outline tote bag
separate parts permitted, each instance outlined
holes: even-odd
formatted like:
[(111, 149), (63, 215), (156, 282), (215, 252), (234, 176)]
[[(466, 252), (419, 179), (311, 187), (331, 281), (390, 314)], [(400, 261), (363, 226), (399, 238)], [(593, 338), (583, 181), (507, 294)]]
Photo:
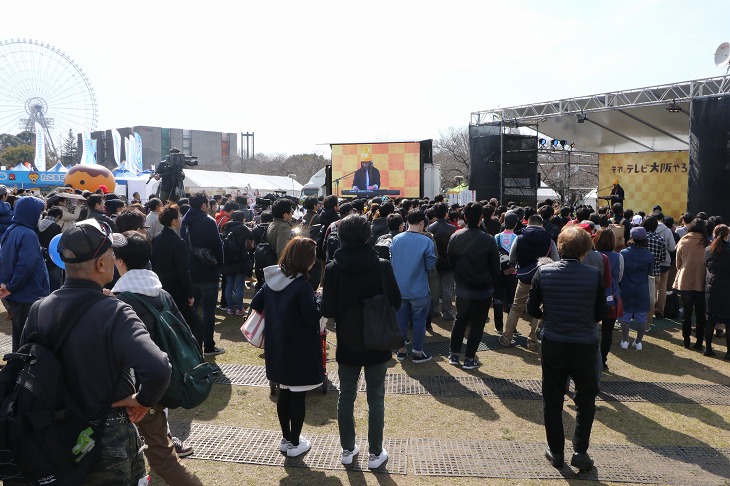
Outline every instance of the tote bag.
[(264, 348), (264, 336), (265, 320), (263, 314), (252, 309), (248, 317), (242, 326), (241, 331), (243, 335), (248, 341), (249, 343), (258, 348)]
[(384, 272), (380, 263), (378, 269), (380, 275), (383, 294), (379, 295), (363, 300), (364, 338), (364, 343), (365, 347), (375, 350), (391, 350), (400, 348), (403, 345), (404, 339), (400, 329), (396, 312), (390, 304), (387, 294), (387, 285)]

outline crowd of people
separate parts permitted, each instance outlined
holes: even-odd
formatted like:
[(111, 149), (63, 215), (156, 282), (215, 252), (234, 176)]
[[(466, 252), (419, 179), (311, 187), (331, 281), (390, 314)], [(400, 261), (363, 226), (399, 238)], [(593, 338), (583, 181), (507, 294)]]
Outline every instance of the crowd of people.
[[(530, 324), (525, 347), (532, 351), (541, 350), (545, 425), (548, 445), (545, 456), (556, 468), (564, 465), (562, 409), (568, 379), (575, 381), (577, 414), (572, 465), (584, 471), (592, 467), (588, 446), (601, 373), (607, 369), (615, 329), (620, 329), (619, 354), (630, 347), (639, 352), (655, 318), (664, 318), (668, 292), (681, 295), (683, 345), (714, 357), (713, 338), (725, 336), (730, 360), (730, 338), (724, 328), (730, 321), (730, 232), (719, 216), (682, 214), (677, 223), (656, 206), (648, 213), (626, 209), (620, 203), (594, 210), (589, 206), (567, 207), (546, 199), (533, 208), (493, 200), (449, 205), (440, 194), (433, 199), (342, 200), (334, 196), (252, 201), (246, 196), (192, 194), (168, 205), (154, 198), (142, 204), (138, 197), (128, 202), (103, 190), (81, 194), (64, 187), (44, 197), (12, 193), (0, 185), (0, 296), (11, 320), (13, 352), (28, 339), (23, 330), (35, 302), (43, 298), (44, 315), (61, 315), (60, 310), (99, 293), (133, 292), (172, 309), (190, 328), (205, 358), (226, 353), (213, 337), (216, 311), (245, 318), (244, 292), (254, 287), (251, 308), (265, 315), (265, 358), (267, 377), (280, 386), (277, 408), (282, 434), (279, 450), (292, 458), (308, 451), (312, 443), (301, 435), (306, 411), (305, 393), (324, 384), (321, 339), (326, 318), (334, 320), (340, 392), (337, 411), (343, 464), (350, 464), (359, 453), (355, 434), (354, 407), (360, 374), (364, 369), (368, 407), (368, 466), (377, 469), (389, 458), (383, 445), (385, 374), (392, 352), (367, 348), (363, 341), (363, 300), (384, 294), (395, 311), (403, 338), (395, 359), (420, 364), (433, 359), (423, 344), (434, 319), (453, 321), (448, 363), (470, 371), (482, 365), (477, 353), (490, 313), (502, 347), (515, 347), (521, 318)], [(64, 354), (65, 365), (81, 378), (75, 384), (86, 412), (97, 419), (110, 395), (114, 405), (106, 426), (127, 431), (105, 437), (104, 451), (112, 440), (132, 452), (115, 477), (135, 479), (141, 468), (135, 421), (148, 446), (145, 452), (152, 468), (169, 484), (201, 484), (178, 458), (193, 452), (168, 432), (165, 404), (159, 401), (169, 380), (170, 364), (147, 330), (152, 325), (133, 302), (107, 298), (70, 333), (66, 346), (85, 352)], [(262, 245), (269, 247), (276, 259), (264, 266), (258, 259)], [(96, 387), (93, 394), (81, 392)]]

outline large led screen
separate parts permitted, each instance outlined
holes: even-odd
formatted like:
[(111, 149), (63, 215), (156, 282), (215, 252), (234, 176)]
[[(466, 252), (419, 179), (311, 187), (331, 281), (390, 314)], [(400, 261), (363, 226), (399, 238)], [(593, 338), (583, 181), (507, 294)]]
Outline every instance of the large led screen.
[(388, 195), (392, 197), (416, 198), (421, 195), (420, 142), (394, 142), (392, 143), (332, 144), (332, 193), (339, 196), (372, 195)]

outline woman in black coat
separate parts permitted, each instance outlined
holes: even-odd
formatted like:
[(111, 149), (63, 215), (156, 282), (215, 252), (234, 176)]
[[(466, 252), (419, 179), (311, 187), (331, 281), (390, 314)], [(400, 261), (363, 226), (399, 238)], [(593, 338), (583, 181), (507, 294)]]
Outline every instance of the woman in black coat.
[(308, 283), (309, 272), (316, 262), (316, 244), (311, 238), (295, 237), (287, 243), (279, 259), (279, 264), (264, 268), (265, 283), (252, 299), (251, 308), (265, 316), (264, 338), (266, 373), (268, 379), (279, 384), (280, 392), (277, 404), (277, 411), (283, 436), (279, 448), (290, 457), (300, 456), (311, 448), (311, 442), (300, 435), (304, 422), (306, 406), (305, 401), (306, 392), (320, 386), (324, 380), (319, 324), (321, 316), (312, 286)]
[[(348, 465), (359, 452), (355, 435), (354, 408), (360, 372), (363, 367), (367, 386), (368, 418), (369, 465), (371, 469), (379, 467), (388, 457), (388, 453), (382, 446), (384, 422), (384, 383), (387, 363), (392, 357), (392, 352), (368, 349), (363, 344), (363, 300), (368, 298), (387, 293), (390, 305), (398, 310), (401, 304), (401, 295), (389, 261), (379, 258), (367, 241), (370, 235), (370, 224), (364, 216), (352, 214), (341, 220), (337, 231), (342, 246), (335, 252), (334, 259), (325, 268), (323, 284), (322, 311), (324, 316), (334, 318), (336, 323), (337, 343), (336, 359), (339, 367), (340, 392), (337, 411), (343, 464)], [(383, 272), (387, 288), (383, 289), (381, 273)]]
[[(712, 340), (716, 323), (724, 324), (730, 328), (730, 229), (725, 224), (715, 226), (713, 233), (714, 240), (706, 250), (705, 256), (706, 274), (706, 286), (705, 291), (707, 314), (707, 323), (705, 327), (705, 337), (706, 345), (705, 356), (714, 356), (715, 354), (712, 348)], [(725, 360), (730, 360), (730, 333), (726, 332), (726, 339), (727, 351), (725, 355)]]
[(199, 345), (202, 346), (203, 338), (203, 332), (202, 321), (193, 307), (193, 289), (188, 269), (187, 249), (185, 243), (179, 235), (182, 218), (178, 206), (173, 204), (165, 207), (158, 217), (159, 221), (163, 226), (163, 230), (152, 239), (152, 253), (151, 262), (152, 270), (158, 275), (163, 287), (171, 296), (191, 330)]

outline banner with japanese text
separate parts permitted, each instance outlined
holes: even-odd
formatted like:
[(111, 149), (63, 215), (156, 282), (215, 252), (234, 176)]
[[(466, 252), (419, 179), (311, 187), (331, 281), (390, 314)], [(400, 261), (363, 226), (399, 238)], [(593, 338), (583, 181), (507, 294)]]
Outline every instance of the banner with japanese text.
[[(687, 209), (687, 203), (689, 172), (689, 151), (672, 151), (670, 152), (652, 152), (609, 154), (599, 154), (599, 189), (598, 196), (606, 196), (610, 194), (612, 185), (617, 179), (625, 193), (624, 209), (631, 209), (635, 212), (644, 211), (648, 214), (652, 212), (652, 208), (657, 204), (661, 206), (665, 215), (674, 217), (676, 221)], [(599, 200), (599, 205), (604, 205), (605, 201)]]

